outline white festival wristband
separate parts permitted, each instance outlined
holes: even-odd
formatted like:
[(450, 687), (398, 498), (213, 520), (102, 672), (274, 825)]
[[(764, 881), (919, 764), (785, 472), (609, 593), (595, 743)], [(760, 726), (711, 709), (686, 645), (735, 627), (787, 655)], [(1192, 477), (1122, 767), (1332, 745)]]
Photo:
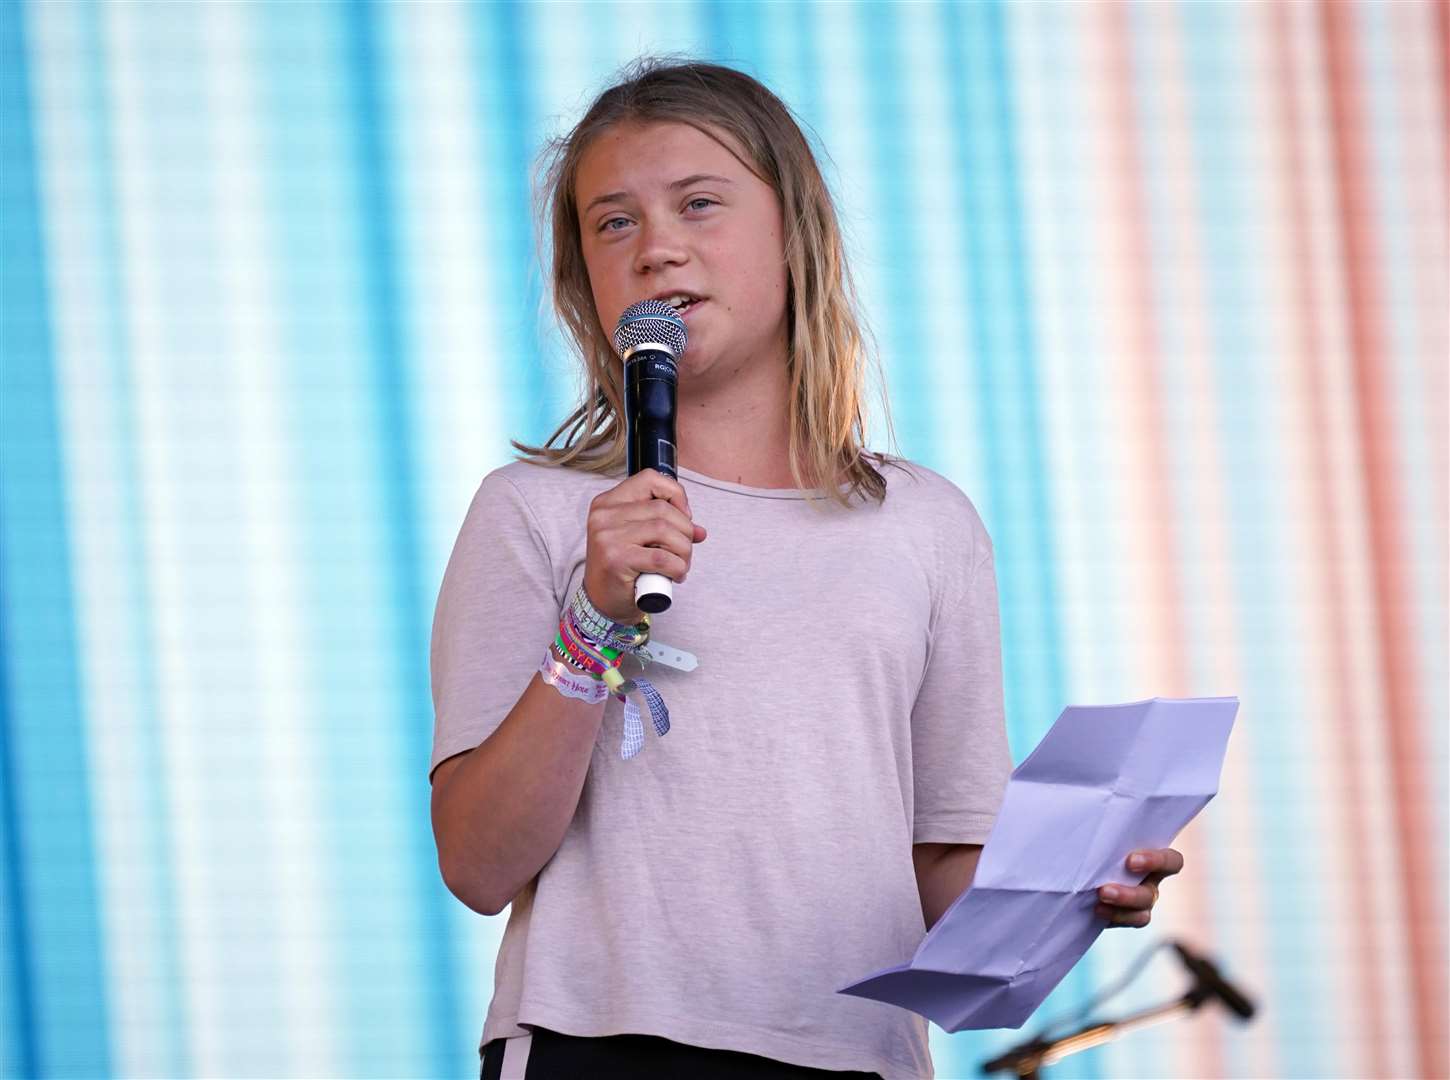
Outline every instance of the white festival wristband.
[(583, 700), (591, 704), (603, 702), (609, 697), (609, 690), (603, 682), (574, 671), (546, 651), (538, 670), (544, 682), (552, 686), (564, 696)]
[(682, 672), (693, 671), (698, 665), (698, 660), (694, 655), (684, 650), (651, 639), (641, 650), (651, 661)]

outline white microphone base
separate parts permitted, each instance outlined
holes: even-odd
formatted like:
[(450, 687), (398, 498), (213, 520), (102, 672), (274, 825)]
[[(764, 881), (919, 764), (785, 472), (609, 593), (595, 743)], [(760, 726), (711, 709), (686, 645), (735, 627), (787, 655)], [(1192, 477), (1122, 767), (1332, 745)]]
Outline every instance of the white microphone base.
[(635, 583), (635, 601), (640, 610), (650, 614), (656, 614), (667, 610), (672, 602), (672, 580), (662, 575), (654, 573), (645, 573), (638, 576)]

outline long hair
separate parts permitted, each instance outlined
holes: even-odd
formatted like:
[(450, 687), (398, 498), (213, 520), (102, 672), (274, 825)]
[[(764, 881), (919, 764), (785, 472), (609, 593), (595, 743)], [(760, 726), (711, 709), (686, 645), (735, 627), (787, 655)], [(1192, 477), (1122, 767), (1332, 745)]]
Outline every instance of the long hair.
[[(711, 64), (644, 58), (629, 65), (618, 82), (599, 96), (575, 128), (545, 145), (536, 189), (556, 312), (583, 357), (585, 373), (584, 399), (540, 447), (512, 441), (522, 458), (602, 473), (618, 470), (626, 456), (621, 363), (597, 315), (582, 249), (575, 189), (581, 158), (597, 135), (620, 123), (682, 122), (719, 142), (774, 191), (781, 205), (788, 279), (789, 464), (798, 488), (823, 488), (846, 507), (854, 495), (884, 501), (887, 483), (877, 467), (888, 462), (886, 455), (867, 451), (862, 401), (868, 368), (880, 379), (880, 365), (860, 320), (834, 204), (809, 145), (787, 106), (761, 83), (738, 70)], [(881, 393), (882, 416), (893, 444), (889, 405)]]

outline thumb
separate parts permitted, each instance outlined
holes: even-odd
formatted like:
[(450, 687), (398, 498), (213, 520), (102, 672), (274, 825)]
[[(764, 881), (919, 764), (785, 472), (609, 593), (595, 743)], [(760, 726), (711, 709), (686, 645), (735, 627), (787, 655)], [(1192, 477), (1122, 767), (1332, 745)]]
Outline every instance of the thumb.
[(703, 542), (707, 537), (707, 532), (705, 528), (698, 524), (693, 524), (693, 532), (694, 530), (693, 543)]

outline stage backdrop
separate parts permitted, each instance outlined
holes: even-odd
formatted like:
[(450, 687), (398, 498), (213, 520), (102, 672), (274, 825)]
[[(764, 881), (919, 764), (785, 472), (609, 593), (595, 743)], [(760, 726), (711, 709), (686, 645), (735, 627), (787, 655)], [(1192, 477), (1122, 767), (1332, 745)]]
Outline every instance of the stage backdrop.
[[(441, 572), (475, 485), (508, 457), (507, 436), (544, 437), (576, 392), (572, 364), (545, 311), (529, 209), (530, 163), (620, 65), (641, 52), (676, 51), (742, 65), (791, 101), (823, 148), (887, 376), (901, 450), (953, 478), (979, 507), (997, 548), (1011, 745), (1019, 761), (1066, 704), (1235, 693), (1243, 700), (1219, 797), (1182, 838), (1189, 870), (1168, 885), (1151, 929), (1106, 933), (1038, 1019), (1081, 1005), (1153, 941), (1177, 934), (1211, 954), (1263, 1004), (1246, 1029), (1211, 1012), (1064, 1062), (1057, 1077), (1446, 1075), (1447, 405), (1447, 12), (1433, 3), (851, 4), (7, 3), (0, 7), (4, 387), (0, 570), (0, 838), (3, 842), (0, 1075), (465, 1077), (472, 1074), (503, 918), (474, 915), (442, 887), (429, 827), (427, 638)], [(940, 1075), (960, 1078), (1021, 1033), (932, 1032)], [(1112, 1012), (1174, 994), (1186, 980), (1162, 952)]]

